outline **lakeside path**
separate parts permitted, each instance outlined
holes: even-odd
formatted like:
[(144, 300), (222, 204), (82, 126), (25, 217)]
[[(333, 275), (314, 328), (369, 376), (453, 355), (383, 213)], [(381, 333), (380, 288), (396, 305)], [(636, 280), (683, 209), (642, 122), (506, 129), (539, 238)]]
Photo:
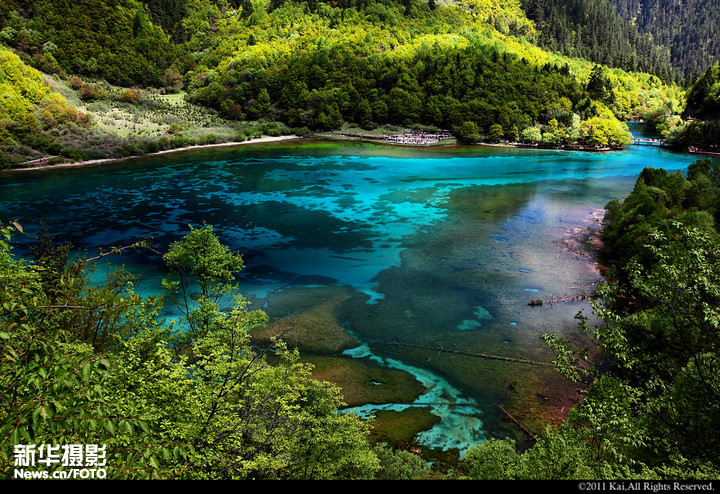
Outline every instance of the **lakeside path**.
[[(41, 166), (0, 169), (0, 175), (13, 173), (49, 171), (64, 168), (87, 167), (110, 163), (114, 163), (151, 156), (155, 156), (199, 149), (209, 149), (219, 147), (233, 147), (253, 144), (279, 142), (288, 140), (305, 139), (306, 137), (295, 135), (284, 135), (282, 136), (267, 136), (245, 141), (235, 141), (222, 143), (190, 146), (169, 149), (142, 155), (136, 155), (119, 158), (110, 158), (63, 163)], [(479, 142), (475, 146), (512, 148), (523, 149), (553, 149), (575, 151), (613, 151), (613, 148), (571, 147), (545, 147), (529, 145), (524, 145), (517, 143), (501, 143)], [(355, 139), (340, 135), (320, 134), (316, 138), (334, 140), (365, 140), (356, 138)], [(387, 145), (398, 145), (398, 143), (388, 140), (367, 139), (368, 142), (375, 142)], [(424, 147), (428, 145), (403, 143), (399, 145), (414, 147)], [(453, 145), (449, 142), (437, 142), (433, 145)], [(696, 154), (707, 154), (698, 152)]]
[(131, 156), (120, 158), (112, 158), (82, 161), (33, 167), (15, 168), (0, 170), (0, 174), (33, 171), (48, 171), (63, 168), (96, 166), (102, 164), (119, 162), (151, 156), (156, 156), (165, 154), (178, 153), (185, 151), (199, 149), (208, 149), (218, 147), (231, 147), (252, 144), (275, 142), (297, 139), (302, 139), (302, 136), (294, 135), (286, 135), (282, 136), (268, 136), (250, 140), (243, 141), (191, 146), (170, 149), (142, 155)]

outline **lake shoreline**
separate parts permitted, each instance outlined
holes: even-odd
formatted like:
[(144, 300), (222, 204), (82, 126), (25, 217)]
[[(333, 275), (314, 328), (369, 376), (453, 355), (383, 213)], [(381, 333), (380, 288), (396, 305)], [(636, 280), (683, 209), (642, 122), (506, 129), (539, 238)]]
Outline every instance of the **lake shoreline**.
[[(38, 172), (69, 168), (89, 167), (107, 164), (116, 163), (142, 158), (178, 153), (189, 151), (225, 147), (237, 147), (251, 144), (272, 143), (300, 139), (323, 139), (337, 141), (347, 141), (370, 142), (395, 147), (407, 147), (418, 148), (456, 146), (471, 146), (516, 149), (527, 149), (596, 152), (605, 152), (623, 150), (623, 147), (617, 148), (609, 147), (595, 148), (588, 146), (551, 146), (504, 142), (497, 143), (487, 142), (480, 142), (469, 144), (462, 144), (454, 140), (450, 142), (417, 143), (399, 142), (388, 140), (330, 133), (321, 133), (315, 136), (306, 137), (299, 135), (266, 136), (245, 141), (233, 141), (221, 143), (197, 145), (175, 148), (149, 153), (117, 158), (105, 158), (25, 167), (19, 166), (4, 169), (0, 169), (0, 175), (23, 172)], [(40, 163), (49, 159), (34, 160), (32, 163)]]
[(303, 139), (303, 136), (295, 135), (284, 135), (282, 136), (267, 136), (245, 141), (234, 141), (222, 143), (198, 145), (175, 148), (139, 155), (135, 155), (118, 158), (105, 158), (64, 163), (50, 164), (44, 166), (22, 167), (11, 168), (0, 170), (0, 174), (6, 174), (22, 172), (31, 172), (50, 171), (58, 169), (88, 167), (127, 161), (140, 158), (158, 156), (166, 154), (171, 154), (194, 150), (198, 150), (225, 147), (233, 147), (254, 144), (271, 143), (299, 139)]
[(349, 141), (373, 143), (399, 147), (419, 148), (457, 146), (471, 146), (516, 149), (528, 149), (547, 150), (593, 152), (607, 152), (624, 150), (626, 146), (593, 146), (577, 144), (563, 144), (557, 145), (538, 143), (528, 143), (503, 141), (499, 142), (482, 141), (470, 143), (461, 143), (455, 138), (445, 138), (441, 140), (421, 139), (413, 140), (414, 135), (389, 135), (357, 134), (342, 132), (326, 132), (317, 134), (316, 138), (340, 141)]

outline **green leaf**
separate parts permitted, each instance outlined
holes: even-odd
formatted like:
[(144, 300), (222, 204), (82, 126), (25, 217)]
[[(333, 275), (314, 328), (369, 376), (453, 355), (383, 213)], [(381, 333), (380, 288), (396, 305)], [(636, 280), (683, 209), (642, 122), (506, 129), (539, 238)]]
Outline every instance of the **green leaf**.
[(92, 370), (92, 366), (90, 363), (86, 363), (83, 367), (82, 372), (82, 377), (83, 381), (88, 382), (90, 379)]

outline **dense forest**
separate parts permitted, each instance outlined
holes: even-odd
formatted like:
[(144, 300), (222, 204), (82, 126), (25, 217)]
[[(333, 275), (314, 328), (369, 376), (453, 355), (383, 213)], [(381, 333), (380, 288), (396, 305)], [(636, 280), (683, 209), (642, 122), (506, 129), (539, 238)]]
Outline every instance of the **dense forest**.
[(717, 154), (720, 150), (720, 67), (717, 63), (704, 72), (687, 91), (685, 108), (681, 114), (677, 114), (668, 105), (662, 105), (648, 112), (644, 118), (647, 128), (665, 137), (669, 145), (677, 150)]
[(720, 42), (715, 34), (720, 20), (720, 8), (717, 3), (707, 0), (687, 0), (683, 1), (659, 0), (523, 0), (523, 7), (529, 19), (535, 21), (538, 29), (538, 43), (545, 48), (631, 71), (647, 72), (667, 80), (691, 83), (720, 58)]
[[(59, 244), (43, 229), (32, 242), (30, 259), (16, 258), (13, 245), (23, 226), (0, 217), (0, 464), (4, 477), (11, 475), (14, 444), (105, 444), (112, 476), (124, 479), (491, 479), (713, 479), (720, 473), (719, 436), (720, 259), (716, 249), (720, 216), (720, 171), (716, 162), (699, 160), (683, 175), (646, 168), (628, 199), (607, 204), (602, 258), (609, 272), (592, 305), (602, 324), (591, 328), (580, 322), (602, 351), (602, 361), (549, 335), (545, 340), (557, 353), (556, 365), (566, 378), (588, 382), (589, 391), (561, 427), (548, 430), (532, 447), (522, 452), (511, 440), (490, 440), (471, 448), (452, 471), (435, 472), (418, 455), (373, 441), (372, 423), (336, 411), (344, 407), (338, 387), (310, 378), (311, 368), (281, 342), (266, 348), (252, 343), (250, 333), (268, 322), (265, 313), (250, 310), (235, 288), (243, 260), (223, 246), (210, 225), (192, 229), (164, 253), (145, 241), (84, 257), (73, 257), (71, 245)], [(703, 50), (657, 35), (652, 40), (671, 49), (659, 48), (643, 35), (666, 10), (617, 1), (619, 16), (606, 2), (502, 1), (340, 0), (336, 2), (265, 0), (8, 0), (0, 6), (0, 167), (12, 167), (47, 157), (62, 161), (130, 156), (187, 145), (242, 140), (262, 134), (301, 133), (353, 128), (379, 132), (404, 128), (450, 129), (461, 143), (501, 140), (532, 145), (620, 148), (630, 141), (624, 121), (644, 119), (676, 147), (717, 145), (720, 73), (710, 59), (690, 55)], [(120, 269), (97, 284), (96, 261), (131, 249), (166, 261), (165, 299), (141, 299), (132, 292), (134, 278)], [(163, 303), (176, 305), (184, 315), (176, 327), (159, 318)], [(698, 76), (687, 92), (678, 82), (689, 73)], [(681, 21), (701, 38), (704, 24)], [(200, 288), (192, 296), (183, 289), (190, 282)]]
[(667, 81), (681, 81), (687, 77), (682, 68), (675, 66), (667, 50), (658, 44), (657, 40), (646, 32), (641, 32), (633, 23), (619, 15), (612, 4), (607, 0), (523, 0), (523, 7), (529, 19), (534, 20), (539, 31), (538, 44), (549, 50), (561, 52), (569, 56), (582, 58), (633, 72), (637, 71), (653, 74)]
[[(538, 31), (516, 0), (496, 4), (485, 0), (465, 0), (447, 5), (433, 2), (377, 0), (335, 3), (309, 2), (150, 1), (146, 4), (133, 0), (62, 2), (17, 0), (3, 6), (8, 15), (0, 17), (0, 40), (24, 63), (52, 77), (51, 87), (88, 117), (85, 128), (62, 120), (41, 119), (45, 107), (37, 100), (26, 113), (37, 121), (29, 132), (8, 113), (2, 118), (7, 133), (0, 157), (5, 164), (17, 164), (50, 155), (74, 160), (124, 156), (184, 145), (246, 138), (266, 130), (277, 133), (302, 133), (340, 129), (346, 124), (368, 131), (386, 126), (442, 129), (454, 132), (461, 141), (496, 140), (551, 145), (622, 147), (630, 138), (621, 121), (640, 119), (647, 111), (662, 105), (682, 107), (682, 89), (647, 73), (626, 71), (545, 51), (530, 43)], [(191, 138), (166, 103), (171, 94), (183, 95), (184, 113), (206, 112), (201, 126), (189, 118), (187, 128), (218, 126), (222, 129)], [(139, 134), (120, 134), (108, 116), (125, 111), (133, 128), (152, 111), (157, 117), (151, 128), (161, 139)], [(23, 81), (5, 76), (4, 81), (20, 94)]]
[(700, 75), (720, 58), (720, 40), (717, 36), (717, 30), (720, 23), (720, 5), (712, 0), (608, 0), (622, 17), (635, 25), (641, 33), (650, 34), (657, 44), (667, 49), (673, 66), (679, 69), (691, 80)]

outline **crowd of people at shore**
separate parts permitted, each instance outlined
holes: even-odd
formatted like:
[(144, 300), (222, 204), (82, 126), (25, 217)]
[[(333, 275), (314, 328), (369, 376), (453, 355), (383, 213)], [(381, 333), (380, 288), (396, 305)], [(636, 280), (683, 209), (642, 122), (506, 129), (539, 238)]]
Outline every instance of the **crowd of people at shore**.
[(421, 145), (425, 146), (437, 143), (443, 140), (454, 139), (453, 135), (448, 131), (436, 131), (428, 132), (422, 131), (404, 130), (402, 134), (387, 134), (353, 133), (342, 132), (337, 134), (347, 137), (380, 140), (389, 143), (409, 145)]
[(716, 155), (720, 155), (720, 146), (716, 145), (711, 145), (707, 150), (694, 146), (688, 146), (688, 152), (691, 153), (709, 154)]
[(427, 145), (437, 143), (443, 140), (452, 139), (453, 135), (449, 132), (426, 132), (406, 130), (403, 134), (395, 135), (389, 135), (385, 136), (384, 140), (387, 141), (400, 144), (423, 145)]
[(663, 145), (667, 143), (668, 142), (664, 139), (644, 138), (633, 138), (632, 142), (636, 144), (658, 144)]

